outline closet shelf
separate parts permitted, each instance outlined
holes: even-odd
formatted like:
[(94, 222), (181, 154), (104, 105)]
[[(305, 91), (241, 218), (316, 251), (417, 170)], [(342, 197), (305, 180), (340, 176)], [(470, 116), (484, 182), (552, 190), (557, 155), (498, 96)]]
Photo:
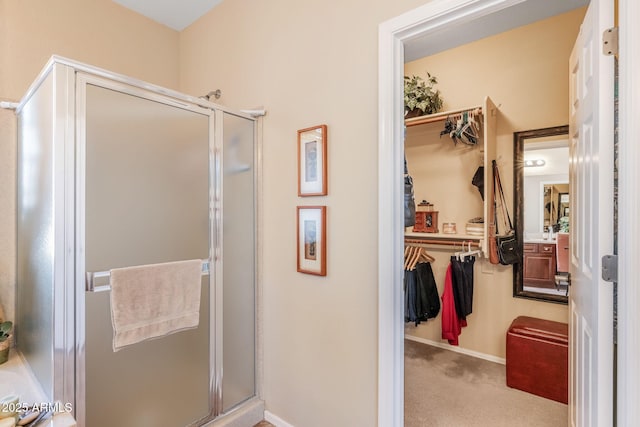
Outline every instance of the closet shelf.
[(477, 114), (482, 114), (482, 106), (476, 106), (475, 107), (453, 110), (431, 114), (407, 119), (405, 119), (405, 126), (408, 127), (437, 122), (444, 121), (450, 116), (462, 113), (469, 111), (477, 111)]
[(475, 247), (480, 247), (484, 236), (479, 236), (460, 234), (429, 233), (405, 232), (404, 241), (405, 243), (442, 245), (455, 246), (460, 246), (465, 242), (470, 244)]
[[(483, 236), (466, 234), (466, 224), (470, 216), (480, 216), (486, 219), (493, 218), (492, 205), (488, 201), (489, 197), (485, 197), (480, 207), (475, 190), (467, 181), (471, 172), (477, 168), (477, 157), (469, 150), (456, 150), (454, 154), (461, 154), (454, 162), (446, 156), (454, 150), (438, 150), (432, 153), (427, 153), (428, 148), (423, 140), (433, 138), (438, 141), (440, 130), (435, 129), (443, 126), (449, 116), (452, 121), (466, 112), (473, 112), (481, 126), (478, 135), (477, 150), (481, 156), (484, 168), (482, 178), (488, 195), (492, 184), (491, 161), (497, 158), (497, 145), (496, 140), (498, 109), (488, 95), (481, 103), (473, 106), (404, 120), (407, 127), (423, 125), (407, 132), (405, 145), (410, 147), (409, 153), (414, 156), (416, 162), (422, 161), (413, 177), (418, 201), (428, 195), (430, 201), (443, 210), (442, 214), (450, 221), (461, 225), (461, 234), (427, 233), (415, 233), (410, 228), (405, 231), (405, 243), (409, 244), (436, 245), (460, 248), (464, 242), (471, 243), (472, 247), (481, 249), (486, 257), (490, 246), (488, 222), (483, 223)], [(460, 195), (474, 193), (473, 198), (460, 199), (455, 203), (444, 204), (445, 200), (449, 201), (456, 195), (440, 184), (449, 179), (456, 185), (463, 186)], [(430, 166), (438, 162), (440, 172), (430, 174)], [(408, 139), (415, 143), (407, 143)]]

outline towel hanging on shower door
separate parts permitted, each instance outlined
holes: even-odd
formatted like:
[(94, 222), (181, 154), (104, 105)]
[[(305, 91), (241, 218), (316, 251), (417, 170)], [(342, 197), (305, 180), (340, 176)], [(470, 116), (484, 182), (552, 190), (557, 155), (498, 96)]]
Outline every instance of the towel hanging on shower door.
[(161, 337), (180, 331), (197, 327), (199, 323), (199, 318), (202, 272), (202, 260), (192, 260), (112, 269), (110, 274), (111, 294), (111, 313), (113, 329), (113, 351), (118, 351), (123, 347), (141, 342), (148, 339)]

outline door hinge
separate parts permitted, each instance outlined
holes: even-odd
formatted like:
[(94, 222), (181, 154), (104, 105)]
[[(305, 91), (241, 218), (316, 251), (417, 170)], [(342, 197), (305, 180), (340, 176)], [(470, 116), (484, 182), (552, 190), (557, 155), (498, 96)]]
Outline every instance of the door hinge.
[(617, 282), (618, 278), (618, 255), (606, 255), (602, 257), (602, 279), (608, 282)]
[(602, 44), (603, 54), (608, 56), (617, 55), (618, 53), (618, 27), (611, 27), (613, 28), (606, 29), (603, 33), (602, 40)]

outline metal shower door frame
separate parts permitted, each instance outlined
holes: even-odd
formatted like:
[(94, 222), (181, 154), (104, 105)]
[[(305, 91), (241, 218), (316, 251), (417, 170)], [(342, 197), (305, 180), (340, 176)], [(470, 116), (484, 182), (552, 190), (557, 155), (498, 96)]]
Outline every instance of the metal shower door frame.
[[(55, 395), (54, 399), (73, 403), (75, 417), (80, 427), (85, 425), (85, 406), (86, 392), (84, 378), (86, 360), (85, 337), (85, 233), (86, 121), (86, 85), (90, 84), (192, 111), (209, 116), (209, 217), (210, 243), (209, 247), (210, 287), (209, 393), (211, 413), (206, 417), (197, 421), (193, 425), (203, 425), (222, 414), (222, 366), (223, 322), (222, 277), (222, 117), (225, 112), (254, 121), (254, 148), (256, 155), (254, 182), (258, 182), (257, 175), (259, 170), (258, 123), (256, 118), (246, 114), (233, 111), (201, 99), (185, 95), (124, 76), (55, 56), (50, 63), (67, 71), (65, 94), (68, 99), (68, 113), (66, 137), (64, 143), (64, 171), (58, 178), (63, 179), (65, 188), (64, 214), (65, 218), (64, 288), (75, 292), (65, 292), (63, 304), (66, 319), (64, 365), (75, 369), (56, 370), (57, 378), (63, 377), (64, 391)], [(255, 384), (259, 383), (256, 372)], [(256, 200), (256, 219), (258, 204)]]

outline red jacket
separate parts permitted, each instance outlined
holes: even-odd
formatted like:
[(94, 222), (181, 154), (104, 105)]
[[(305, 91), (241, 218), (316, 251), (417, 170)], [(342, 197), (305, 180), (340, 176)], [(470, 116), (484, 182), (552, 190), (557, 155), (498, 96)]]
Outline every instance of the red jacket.
[(442, 300), (442, 338), (448, 340), (449, 344), (458, 346), (458, 338), (461, 333), (461, 328), (467, 326), (466, 320), (459, 319), (456, 312), (452, 280), (452, 267), (450, 263), (446, 272), (444, 290), (441, 298)]

